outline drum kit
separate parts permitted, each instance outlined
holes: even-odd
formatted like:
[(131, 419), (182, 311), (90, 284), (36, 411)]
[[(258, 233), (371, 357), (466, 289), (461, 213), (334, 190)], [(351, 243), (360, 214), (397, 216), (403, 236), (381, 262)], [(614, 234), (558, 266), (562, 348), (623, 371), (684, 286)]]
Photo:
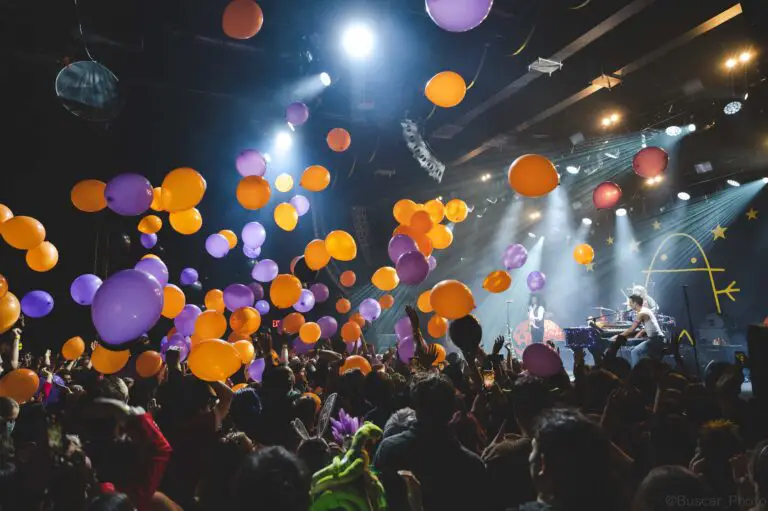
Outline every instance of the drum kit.
[[(622, 331), (630, 327), (636, 318), (636, 312), (622, 305), (614, 309), (601, 306), (591, 307), (599, 312), (594, 317), (595, 324), (603, 330), (612, 331), (617, 330)], [(671, 339), (676, 327), (676, 321), (674, 317), (664, 314), (656, 314), (657, 321), (664, 334), (667, 339)]]

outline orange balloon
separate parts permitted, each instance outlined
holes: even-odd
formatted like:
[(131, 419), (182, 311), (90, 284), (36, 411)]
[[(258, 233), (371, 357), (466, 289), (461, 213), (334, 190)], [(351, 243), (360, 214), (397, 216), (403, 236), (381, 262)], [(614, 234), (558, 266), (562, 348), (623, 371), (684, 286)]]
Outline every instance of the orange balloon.
[(71, 338), (65, 342), (62, 346), (61, 351), (63, 358), (67, 360), (75, 360), (81, 356), (85, 351), (85, 342), (81, 337), (77, 336)]
[(161, 356), (158, 352), (152, 350), (143, 352), (137, 357), (135, 366), (137, 374), (142, 377), (147, 378), (154, 376), (160, 372), (163, 364), (163, 360)]
[(152, 210), (158, 212), (163, 211), (162, 200), (162, 187), (153, 187), (153, 198), (150, 207)]
[(299, 330), (299, 337), (301, 341), (307, 344), (312, 344), (316, 342), (320, 339), (321, 333), (321, 328), (317, 323), (313, 322), (306, 322)]
[(335, 128), (330, 130), (327, 136), (327, 141), (329, 148), (335, 152), (344, 152), (351, 146), (351, 137), (348, 131), (342, 128)]
[(171, 284), (167, 284), (163, 289), (164, 297), (163, 308), (161, 314), (168, 319), (173, 319), (181, 313), (186, 304), (186, 299), (184, 293), (178, 286)]
[(6, 291), (0, 298), (0, 334), (5, 333), (13, 327), (19, 319), (21, 312), (20, 302), (14, 294), (8, 291)]
[(366, 321), (359, 312), (356, 312), (350, 317), (350, 321), (353, 321), (358, 324), (361, 328), (365, 327)]
[(253, 344), (250, 340), (238, 340), (233, 345), (235, 349), (238, 353), (240, 359), (243, 364), (248, 364), (254, 359), (255, 355), (255, 350)]
[(351, 287), (355, 285), (356, 279), (356, 275), (352, 270), (347, 270), (342, 273), (339, 279), (343, 287)]
[(301, 395), (304, 397), (308, 397), (312, 399), (314, 401), (315, 405), (315, 413), (319, 412), (322, 406), (322, 402), (320, 398), (317, 394), (310, 392), (306, 392)]
[(433, 223), (438, 225), (444, 219), (445, 215), (445, 207), (441, 200), (437, 199), (433, 199), (424, 204), (424, 210), (428, 212)]
[(182, 167), (173, 170), (166, 175), (163, 181), (161, 199), (163, 210), (170, 212), (175, 212), (184, 211), (196, 207), (201, 201), (205, 193), (207, 187), (207, 183), (200, 173), (192, 168)]
[(461, 103), (466, 94), (467, 86), (465, 81), (462, 76), (455, 72), (451, 71), (444, 71), (439, 73), (429, 80), (425, 88), (425, 94), (430, 101), (437, 106), (445, 108), (449, 108), (454, 107)]
[(17, 403), (21, 404), (31, 399), (38, 392), (39, 384), (39, 378), (35, 372), (29, 369), (24, 368), (20, 368), (7, 373), (0, 381), (0, 396), (13, 398)]
[(434, 226), (434, 225), (429, 214), (426, 210), (419, 210), (414, 213), (411, 218), (410, 224), (409, 224), (411, 228), (420, 233), (425, 234), (431, 230)]
[(231, 387), (232, 392), (236, 393), (239, 391), (248, 387), (248, 384), (246, 383), (239, 383)]
[(140, 220), (138, 227), (138, 231), (145, 234), (154, 234), (161, 230), (162, 226), (162, 221), (159, 216), (153, 215), (148, 215)]
[(308, 191), (319, 192), (325, 189), (329, 186), (331, 178), (330, 173), (325, 167), (318, 165), (314, 165), (305, 169), (299, 184)]
[(340, 298), (336, 303), (336, 308), (337, 312), (343, 314), (348, 313), (351, 309), (351, 302), (344, 298)]
[(78, 210), (89, 213), (97, 212), (102, 210), (107, 207), (107, 202), (104, 194), (107, 184), (99, 180), (89, 179), (78, 182), (72, 189), (70, 193), (70, 197), (73, 204)]
[(282, 229), (289, 232), (294, 230), (298, 223), (298, 212), (292, 204), (285, 202), (277, 206), (274, 211), (274, 219), (276, 224)]
[(368, 374), (373, 370), (370, 364), (364, 357), (357, 355), (353, 355), (346, 358), (343, 364), (339, 370), (339, 374), (343, 374), (350, 370), (360, 370), (364, 376)]
[(429, 313), (434, 312), (430, 302), (431, 290), (426, 290), (420, 294), (417, 300), (417, 307), (421, 312), (425, 313)]
[(211, 339), (200, 342), (190, 353), (188, 359), (188, 365), (191, 372), (200, 379), (206, 381), (223, 381), (231, 376), (241, 368), (242, 364), (239, 352), (233, 345), (219, 339)]
[(46, 232), (42, 224), (37, 220), (31, 217), (25, 216), (16, 216), (3, 223), (0, 231), (4, 240), (14, 248), (22, 250), (30, 250), (38, 246), (45, 240)]
[(59, 255), (58, 251), (54, 245), (47, 241), (28, 251), (26, 255), (26, 261), (29, 268), (37, 272), (46, 272), (55, 267), (59, 259)]
[(297, 312), (293, 312), (284, 317), (282, 321), (282, 328), (286, 333), (290, 334), (294, 334), (298, 333), (300, 329), (305, 323), (305, 318), (301, 313)]
[(463, 200), (457, 199), (453, 199), (447, 203), (445, 207), (445, 215), (448, 220), (454, 223), (459, 223), (464, 221), (468, 215), (468, 209), (467, 205)]
[(428, 332), (432, 337), (437, 338), (443, 337), (447, 333), (448, 329), (448, 322), (443, 318), (437, 315), (433, 315), (430, 319), (428, 323)]
[(219, 234), (223, 236), (227, 239), (230, 249), (235, 248), (238, 242), (236, 234), (231, 230), (226, 229), (219, 231)]
[(142, 260), (145, 259), (151, 258), (155, 259), (160, 260), (160, 259), (157, 255), (149, 253), (147, 254), (146, 254), (141, 258)]
[(193, 333), (190, 337), (190, 341), (191, 349), (193, 350), (206, 339), (205, 339), (196, 333)]
[(348, 233), (342, 230), (336, 230), (331, 232), (326, 236), (325, 243), (326, 249), (332, 258), (342, 261), (350, 261), (356, 258), (357, 252), (357, 246), (353, 237)]
[(589, 244), (583, 243), (575, 247), (573, 254), (574, 259), (578, 264), (585, 265), (590, 264), (594, 260), (595, 254), (594, 250)]
[(393, 290), (398, 286), (400, 281), (395, 268), (389, 266), (385, 266), (376, 270), (371, 279), (374, 286), (383, 291), (389, 291)]
[(6, 295), (6, 294), (8, 290), (8, 283), (6, 278), (1, 274), (0, 275), (0, 298), (1, 298)]
[(229, 323), (232, 330), (249, 336), (257, 331), (261, 325), (261, 315), (254, 307), (243, 307), (242, 308), (235, 310), (230, 317)]
[(115, 373), (121, 370), (126, 364), (130, 356), (130, 350), (115, 351), (111, 351), (100, 345), (98, 345), (91, 355), (91, 362), (94, 369), (99, 372), (106, 375)]
[(437, 366), (445, 361), (446, 357), (446, 351), (444, 347), (442, 345), (438, 344), (433, 344), (435, 347), (437, 353), (437, 357), (435, 361), (433, 362), (432, 366)]
[(280, 309), (285, 309), (290, 307), (298, 301), (300, 297), (302, 288), (301, 283), (295, 276), (287, 274), (280, 274), (272, 282), (270, 286), (270, 298), (274, 306)]
[(12, 212), (8, 207), (3, 204), (0, 204), (0, 224), (2, 224), (14, 216)]
[(305, 249), (304, 254), (305, 263), (312, 270), (319, 270), (325, 267), (330, 261), (331, 256), (328, 253), (326, 249), (324, 240), (316, 239), (308, 243)]
[(419, 209), (419, 205), (410, 199), (401, 199), (394, 204), (393, 211), (393, 217), (402, 225), (409, 225), (412, 217)]
[(393, 235), (402, 234), (409, 236), (415, 241), (420, 252), (426, 257), (432, 254), (433, 248), (432, 242), (426, 234), (419, 232), (409, 226), (401, 225), (394, 230)]
[(440, 250), (448, 248), (452, 243), (454, 238), (453, 233), (448, 227), (442, 224), (435, 224), (433, 228), (426, 234), (432, 243), (434, 248)]
[(206, 310), (198, 316), (195, 322), (194, 333), (201, 337), (203, 340), (214, 339), (218, 339), (223, 336), (227, 328), (227, 322), (225, 316), (221, 313), (211, 310)]
[(237, 200), (245, 209), (252, 210), (257, 210), (264, 207), (269, 201), (271, 196), (271, 189), (268, 181), (261, 177), (257, 176), (248, 176), (241, 179), (237, 187), (236, 194)]
[(169, 220), (172, 228), (177, 232), (184, 235), (190, 235), (196, 233), (201, 229), (203, 222), (202, 216), (196, 208), (192, 208), (187, 210), (170, 213)]
[(233, 39), (244, 40), (248, 39), (256, 35), (262, 28), (264, 19), (262, 10), (259, 5), (250, 0), (234, 0), (227, 5), (224, 11), (222, 19), (222, 27), (225, 34)]
[(250, 341), (251, 339), (250, 335), (240, 332), (234, 331), (229, 334), (227, 340), (229, 343), (234, 344), (235, 342), (245, 340)]
[(526, 197), (540, 197), (546, 195), (555, 189), (559, 184), (559, 176), (555, 167), (550, 160), (542, 156), (534, 154), (529, 154), (518, 157), (510, 166), (508, 173), (508, 180), (511, 188), (517, 193)]
[(456, 280), (444, 280), (435, 285), (432, 289), (430, 298), (430, 302), (436, 314), (444, 318), (452, 320), (458, 319), (465, 316), (470, 313), (475, 306), (474, 299), (470, 289), (464, 284)]
[(384, 309), (389, 309), (394, 305), (395, 301), (394, 297), (389, 294), (387, 294), (382, 296), (378, 299), (379, 303), (383, 310)]
[(223, 292), (218, 289), (212, 289), (205, 294), (204, 302), (206, 309), (216, 311), (220, 313), (223, 313), (225, 309), (225, 305), (223, 297)]
[(485, 279), (482, 286), (483, 288), (492, 293), (500, 293), (507, 290), (511, 286), (512, 279), (508, 272), (501, 270), (490, 273)]
[(346, 342), (351, 342), (355, 341), (361, 337), (362, 331), (360, 325), (354, 321), (350, 320), (342, 326), (341, 333), (342, 339)]

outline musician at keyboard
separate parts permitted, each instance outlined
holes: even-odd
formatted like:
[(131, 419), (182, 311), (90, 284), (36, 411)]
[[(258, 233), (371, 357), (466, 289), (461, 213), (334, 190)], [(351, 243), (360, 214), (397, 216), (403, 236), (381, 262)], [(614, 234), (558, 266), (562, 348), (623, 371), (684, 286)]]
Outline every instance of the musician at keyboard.
[(665, 343), (665, 339), (655, 314), (650, 308), (644, 306), (644, 297), (634, 294), (629, 297), (629, 306), (636, 314), (636, 318), (630, 327), (618, 335), (627, 338), (633, 337), (638, 338), (645, 338), (645, 340), (633, 348), (631, 352), (631, 362), (634, 367), (640, 359), (647, 357), (657, 359), (662, 359)]

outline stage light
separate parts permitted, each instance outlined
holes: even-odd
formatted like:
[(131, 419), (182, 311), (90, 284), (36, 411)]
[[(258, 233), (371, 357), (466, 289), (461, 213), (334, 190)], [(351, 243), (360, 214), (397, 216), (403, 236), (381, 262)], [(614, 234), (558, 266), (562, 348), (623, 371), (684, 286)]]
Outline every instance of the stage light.
[(677, 197), (681, 200), (686, 201), (690, 200), (691, 197), (689, 193), (685, 192), (679, 192), (677, 195)]
[(762, 181), (764, 184), (768, 184), (768, 177), (764, 177), (763, 176)]
[(593, 221), (589, 218), (586, 217), (582, 219), (582, 223), (585, 225), (592, 225)]
[(626, 216), (627, 214), (627, 210), (624, 208), (620, 208), (615, 211), (616, 216), (621, 217)]
[(443, 200), (443, 197), (442, 196), (438, 196), (436, 199), (436, 200), (441, 201)]
[(604, 117), (601, 122), (604, 127), (607, 127), (611, 125), (611, 121), (609, 117)]
[(373, 33), (369, 27), (363, 24), (358, 23), (350, 26), (344, 31), (342, 39), (342, 44), (347, 54), (354, 59), (363, 59), (371, 54), (374, 44), (374, 38)]
[(529, 214), (529, 218), (532, 220), (536, 220), (540, 218), (541, 218), (541, 214), (539, 211), (535, 211)]
[(733, 115), (739, 112), (742, 107), (742, 103), (737, 100), (729, 103), (725, 105), (723, 112), (727, 115)]
[(620, 118), (619, 114), (615, 113), (613, 113), (610, 117), (610, 122), (613, 123), (617, 123), (620, 119)]
[(741, 186), (740, 182), (737, 181), (733, 179), (729, 179), (725, 182), (729, 185), (733, 187), (739, 187)]
[(733, 69), (737, 64), (737, 63), (736, 59), (732, 58), (728, 58), (725, 63), (725, 67), (728, 69)]
[(688, 132), (695, 132), (697, 128), (695, 124), (691, 123), (692, 124), (689, 124), (687, 128), (688, 130)]
[(746, 92), (744, 96), (744, 99), (745, 101), (748, 100), (749, 94), (749, 92)]
[(752, 56), (750, 52), (742, 52), (739, 57), (739, 61), (743, 63), (745, 63), (751, 60)]
[(666, 135), (673, 137), (679, 136), (682, 132), (682, 129), (678, 126), (668, 126), (665, 131)]
[(569, 174), (576, 175), (579, 173), (580, 169), (580, 167), (570, 165), (566, 167), (566, 170)]
[(319, 78), (321, 83), (326, 87), (330, 86), (332, 82), (331, 83), (331, 78), (329, 74), (325, 72), (324, 72), (320, 74)]
[(528, 237), (532, 238), (536, 238), (536, 235), (534, 233), (530, 232), (528, 233)]
[(284, 152), (290, 149), (292, 145), (293, 140), (291, 134), (286, 131), (282, 131), (277, 134), (275, 141), (275, 146), (276, 150), (280, 152)]
[(645, 182), (647, 186), (655, 186), (661, 183), (664, 179), (665, 178), (661, 175), (652, 178), (648, 178)]

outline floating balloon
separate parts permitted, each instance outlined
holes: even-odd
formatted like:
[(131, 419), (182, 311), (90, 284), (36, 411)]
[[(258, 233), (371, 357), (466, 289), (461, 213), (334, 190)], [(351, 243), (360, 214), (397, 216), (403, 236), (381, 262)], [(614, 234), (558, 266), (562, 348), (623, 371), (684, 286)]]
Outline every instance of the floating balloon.
[(325, 167), (318, 165), (314, 165), (305, 169), (299, 184), (308, 191), (319, 192), (327, 188), (330, 183), (330, 172)]
[(293, 312), (284, 317), (282, 321), (282, 327), (283, 331), (289, 334), (295, 334), (299, 332), (301, 326), (305, 324), (305, 318), (301, 313), (297, 312)]
[(75, 360), (81, 356), (82, 356), (85, 351), (85, 342), (81, 337), (77, 336), (71, 338), (65, 342), (62, 346), (61, 352), (64, 359), (69, 360)]
[(633, 168), (636, 174), (647, 179), (657, 177), (665, 171), (669, 162), (669, 155), (664, 149), (657, 147), (647, 147), (640, 150), (633, 158)]
[(266, 231), (262, 224), (256, 221), (253, 221), (246, 224), (242, 229), (241, 236), (244, 244), (250, 247), (261, 247), (265, 241), (266, 237)]
[(425, 95), (434, 105), (444, 108), (451, 108), (460, 104), (466, 95), (467, 87), (466, 83), (462, 76), (455, 72), (451, 71), (443, 71), (432, 77), (427, 83), (425, 87)]
[(247, 176), (242, 179), (237, 186), (236, 195), (238, 201), (245, 209), (252, 210), (257, 210), (263, 207), (269, 202), (271, 195), (271, 189), (269, 183), (263, 177), (257, 176)]
[(330, 130), (327, 136), (327, 143), (330, 149), (335, 152), (344, 152), (351, 146), (351, 137), (348, 131), (342, 128), (335, 128)]
[(47, 241), (28, 251), (26, 255), (26, 262), (30, 269), (37, 272), (46, 272), (54, 268), (58, 262), (59, 258), (59, 253), (55, 246), (51, 243)]
[(433, 315), (430, 319), (428, 323), (428, 334), (434, 338), (439, 338), (445, 336), (448, 330), (448, 322), (443, 318), (437, 315)]
[(402, 340), (413, 335), (413, 330), (412, 325), (408, 316), (404, 316), (397, 321), (394, 328), (395, 332), (397, 338)]
[(527, 278), (527, 284), (530, 291), (535, 292), (539, 291), (545, 287), (546, 282), (546, 278), (545, 274), (539, 271), (532, 271)]
[(415, 344), (412, 336), (409, 336), (398, 340), (397, 346), (397, 350), (398, 358), (404, 363), (408, 364), (415, 354)]
[(262, 315), (266, 315), (270, 310), (270, 305), (268, 304), (270, 303), (265, 300), (260, 300), (256, 302), (255, 307), (258, 312)]
[(301, 341), (307, 344), (312, 344), (316, 342), (320, 339), (321, 335), (321, 328), (317, 323), (311, 322), (307, 322), (300, 327), (299, 332), (299, 337)]
[(254, 259), (258, 258), (261, 254), (261, 247), (252, 248), (247, 245), (243, 245), (243, 253), (250, 259)]
[(39, 378), (35, 372), (26, 368), (22, 368), (9, 371), (0, 381), (0, 396), (12, 398), (16, 403), (22, 404), (31, 399), (38, 391), (40, 385)]
[(332, 258), (342, 261), (350, 261), (356, 258), (357, 252), (357, 246), (353, 237), (348, 233), (342, 230), (336, 230), (331, 232), (326, 236), (325, 243), (326, 249)]
[(418, 251), (411, 251), (401, 256), (398, 260), (396, 267), (397, 274), (401, 282), (410, 285), (416, 285), (424, 282), (429, 274), (429, 265), (424, 255)]
[(140, 233), (147, 234), (154, 234), (161, 230), (162, 226), (162, 220), (158, 216), (154, 215), (148, 215), (140, 220), (137, 228)]
[(427, 12), (434, 23), (444, 30), (452, 32), (463, 32), (471, 30), (480, 25), (486, 18), (490, 12), (493, 4), (493, 0), (426, 0), (426, 6)]
[(222, 291), (218, 289), (212, 289), (206, 293), (204, 300), (205, 307), (209, 310), (214, 310), (218, 312), (223, 313), (226, 307), (224, 301), (224, 296)]
[(290, 203), (296, 210), (299, 217), (304, 216), (308, 212), (310, 208), (310, 204), (309, 199), (302, 195), (296, 195), (290, 199)]
[(242, 340), (236, 341), (233, 345), (236, 350), (237, 351), (242, 364), (248, 364), (254, 359), (255, 355), (255, 350), (252, 342), (248, 339), (249, 340)]
[(54, 304), (53, 297), (47, 292), (40, 290), (36, 290), (28, 293), (21, 299), (21, 308), (23, 313), (27, 316), (33, 318), (41, 318), (48, 315), (53, 310)]
[(115, 346), (134, 340), (150, 330), (160, 318), (163, 307), (163, 288), (156, 278), (143, 271), (133, 270), (123, 270), (109, 277), (99, 288), (93, 300), (91, 315), (93, 323), (101, 339), (107, 344)]
[(340, 298), (336, 303), (336, 311), (342, 314), (348, 313), (351, 309), (351, 304), (349, 300), (344, 298)]
[(409, 226), (399, 225), (393, 233), (393, 236), (401, 235), (405, 235), (411, 238), (416, 242), (417, 248), (426, 258), (431, 255), (433, 248), (432, 243), (428, 236), (424, 233), (419, 232), (413, 229)]
[(510, 286), (512, 281), (511, 276), (505, 271), (498, 270), (490, 273), (485, 279), (482, 286), (483, 288), (492, 293), (500, 293), (507, 290)]
[(432, 289), (430, 300), (432, 306), (436, 314), (446, 319), (453, 320), (463, 317), (470, 313), (475, 306), (474, 298), (469, 288), (464, 284), (456, 280), (444, 280), (435, 285)]
[(0, 225), (4, 223), (8, 220), (10, 219), (14, 216), (12, 212), (8, 207), (3, 204), (0, 204)]
[(193, 304), (187, 304), (182, 310), (182, 312), (174, 318), (174, 325), (180, 335), (189, 336), (194, 333), (195, 323), (198, 317), (202, 312), (200, 308)]
[(381, 306), (377, 300), (373, 298), (365, 298), (361, 303), (359, 307), (359, 312), (362, 317), (367, 321), (372, 322), (376, 320), (381, 316), (382, 310)]
[(618, 204), (622, 196), (622, 191), (618, 184), (609, 181), (605, 181), (596, 187), (593, 192), (593, 203), (598, 210), (612, 208)]
[(79, 182), (73, 187), (70, 193), (70, 197), (73, 204), (78, 210), (89, 213), (92, 213), (100, 211), (107, 207), (107, 202), (105, 196), (106, 184), (100, 180), (88, 179)]
[(153, 193), (153, 189), (149, 181), (143, 176), (133, 173), (124, 173), (113, 178), (106, 186), (104, 194), (109, 208), (116, 213), (122, 216), (137, 216), (148, 210), (152, 202)]
[(338, 323), (333, 317), (329, 316), (324, 316), (318, 319), (317, 323), (321, 330), (321, 338), (329, 339), (335, 335), (338, 330)]
[(339, 370), (339, 374), (343, 374), (348, 371), (353, 370), (359, 370), (363, 375), (367, 375), (373, 370), (370, 364), (364, 357), (357, 355), (351, 355), (345, 359), (342, 365)]
[(397, 263), (397, 261), (401, 256), (407, 252), (418, 250), (416, 242), (408, 236), (404, 234), (397, 234), (390, 239), (388, 247), (388, 254), (390, 259), (393, 263)]
[(286, 109), (286, 121), (293, 126), (301, 126), (309, 119), (309, 108), (303, 102), (293, 102)]
[(371, 279), (371, 281), (375, 287), (383, 291), (392, 291), (400, 284), (400, 278), (396, 269), (388, 266), (384, 266), (376, 270)]
[(417, 300), (417, 307), (421, 312), (426, 313), (424, 314), (433, 312), (433, 308), (432, 308), (430, 300), (431, 294), (431, 290), (426, 290), (420, 294)]
[(264, 298), (264, 289), (262, 285), (257, 282), (252, 282), (246, 286), (253, 292), (255, 301)]
[(286, 192), (290, 191), (293, 187), (294, 181), (291, 175), (287, 173), (282, 173), (275, 178), (274, 185), (277, 190), (281, 192)]
[(152, 201), (150, 205), (150, 209), (157, 212), (163, 211), (162, 200), (162, 187), (153, 187), (153, 197)]
[(195, 324), (195, 329), (194, 333), (203, 340), (212, 339), (217, 339), (223, 336), (227, 327), (227, 320), (223, 314), (212, 310), (203, 311), (196, 319)]
[(441, 200), (437, 199), (432, 199), (424, 204), (424, 210), (427, 211), (431, 219), (434, 224), (439, 224), (444, 219), (445, 215), (445, 207)]
[(163, 308), (161, 312), (162, 316), (172, 320), (181, 313), (186, 304), (186, 299), (182, 290), (178, 287), (172, 284), (167, 284), (163, 289), (164, 300), (163, 304)]
[(379, 304), (381, 305), (382, 309), (386, 309), (385, 310), (389, 309), (393, 306), (395, 301), (393, 296), (389, 294), (388, 294), (381, 296), (379, 299)]
[(224, 381), (235, 373), (240, 368), (242, 364), (240, 356), (237, 350), (233, 345), (218, 339), (210, 339), (200, 343), (193, 349), (188, 358), (188, 365), (191, 372), (198, 378), (204, 381)]
[(236, 168), (242, 177), (255, 176), (262, 176), (266, 173), (267, 167), (267, 163), (263, 155), (258, 151), (250, 149), (246, 149), (240, 153), (236, 159)]
[(208, 236), (205, 243), (206, 250), (213, 258), (222, 258), (226, 256), (230, 250), (229, 243), (223, 235), (216, 233)]
[(116, 373), (125, 367), (130, 357), (130, 350), (112, 351), (98, 344), (91, 355), (91, 362), (94, 369), (98, 372), (107, 375)]
[(394, 204), (393, 211), (393, 217), (402, 225), (409, 225), (412, 217), (419, 210), (420, 206), (410, 199), (401, 199)]
[(434, 367), (438, 366), (444, 362), (446, 358), (446, 350), (442, 345), (438, 344), (431, 344), (434, 346), (437, 356), (435, 360), (432, 364)]
[(345, 342), (346, 352), (351, 353), (353, 353), (361, 348), (362, 344), (360, 339), (355, 340), (357, 341), (349, 342)]
[(588, 244), (584, 243), (576, 246), (573, 253), (574, 260), (579, 264), (584, 265), (590, 264), (594, 259), (595, 253), (593, 248)]
[(91, 274), (83, 274), (75, 279), (70, 286), (70, 293), (74, 301), (80, 305), (87, 306), (91, 305), (96, 293), (102, 284), (102, 279), (95, 275)]
[(167, 174), (162, 183), (162, 193), (161, 197), (163, 210), (173, 213), (174, 212), (184, 211), (195, 207), (200, 203), (205, 193), (207, 187), (207, 183), (200, 173), (193, 169), (185, 167), (175, 169)]
[(142, 377), (147, 378), (157, 375), (161, 370), (163, 363), (163, 359), (158, 352), (152, 350), (143, 352), (137, 357), (135, 366), (137, 374)]
[(177, 232), (184, 235), (190, 235), (196, 233), (201, 229), (203, 221), (200, 212), (195, 208), (190, 208), (192, 209), (170, 213), (169, 220), (172, 228)]
[(533, 375), (542, 378), (548, 378), (557, 374), (562, 370), (562, 361), (559, 354), (544, 344), (530, 344), (524, 350), (522, 356), (523, 367)]
[(454, 223), (459, 223), (464, 221), (468, 215), (468, 206), (463, 200), (457, 199), (452, 199), (445, 205), (445, 215), (448, 220)]
[(6, 291), (0, 298), (0, 334), (4, 333), (11, 329), (19, 319), (21, 312), (21, 306), (19, 301), (13, 293)]
[(353, 321), (358, 324), (361, 328), (365, 327), (366, 323), (366, 321), (364, 317), (358, 312), (356, 312), (350, 316), (350, 321)]
[(140, 242), (143, 247), (147, 249), (151, 249), (157, 244), (158, 238), (156, 234), (140, 234)]
[(256, 280), (264, 283), (273, 281), (278, 276), (279, 270), (277, 263), (270, 259), (265, 259), (258, 262), (254, 267), (251, 276)]
[(225, 34), (233, 39), (244, 40), (248, 39), (256, 35), (262, 28), (264, 19), (262, 10), (259, 5), (251, 0), (232, 0), (227, 6), (224, 11), (222, 19), (222, 27)]
[(512, 244), (506, 249), (502, 260), (505, 267), (508, 270), (516, 269), (524, 266), (527, 261), (528, 253), (526, 248), (520, 244)]
[(542, 156), (534, 154), (529, 154), (518, 157), (510, 166), (508, 173), (508, 180), (511, 188), (517, 193), (526, 197), (540, 197), (546, 195), (556, 188), (559, 184), (559, 176), (555, 167), (550, 160)]
[(243, 307), (233, 312), (229, 319), (230, 327), (235, 331), (249, 336), (257, 331), (261, 325), (261, 315), (255, 308), (249, 307)]
[(148, 258), (140, 260), (135, 266), (134, 269), (144, 272), (152, 276), (159, 282), (160, 286), (165, 286), (169, 280), (169, 275), (167, 267), (163, 261), (158, 258)]
[(264, 358), (258, 358), (248, 365), (247, 370), (248, 376), (253, 380), (259, 383), (262, 381), (262, 376), (266, 366)]
[(429, 264), (430, 272), (435, 270), (434, 269), (436, 268), (437, 264), (436, 258), (434, 256), (430, 255), (427, 259)]
[(235, 233), (230, 230), (226, 229), (219, 232), (218, 234), (222, 235), (226, 239), (228, 243), (229, 249), (235, 248), (237, 244), (237, 237)]
[(295, 208), (290, 204), (285, 202), (280, 204), (275, 208), (274, 215), (275, 223), (282, 229), (289, 232), (294, 230), (298, 223), (298, 214)]
[(227, 338), (227, 342), (233, 344), (239, 341), (244, 340), (251, 341), (251, 335), (235, 331), (231, 331)]
[(314, 296), (310, 290), (303, 289), (300, 294), (300, 298), (293, 306), (294, 309), (300, 312), (305, 313), (311, 311), (314, 306), (316, 301)]
[(310, 290), (315, 297), (317, 303), (323, 303), (329, 298), (330, 292), (328, 288), (325, 284), (321, 283), (314, 283), (310, 288)]
[(280, 309), (285, 309), (290, 307), (298, 301), (301, 295), (301, 282), (293, 275), (282, 274), (277, 276), (272, 282), (270, 289), (270, 298), (274, 306)]
[(434, 223), (433, 223), (429, 214), (426, 210), (420, 210), (411, 215), (411, 220), (409, 226), (414, 230), (422, 234), (426, 234), (428, 232), (434, 227)]
[(180, 283), (185, 286), (188, 286), (193, 284), (199, 280), (199, 274), (197, 270), (191, 267), (187, 267), (182, 270), (180, 274)]
[(342, 286), (347, 287), (351, 287), (355, 285), (356, 279), (356, 274), (350, 270), (342, 272), (339, 279)]
[(231, 284), (224, 289), (223, 297), (226, 308), (231, 312), (233, 312), (243, 307), (249, 307), (253, 306), (255, 299), (253, 291), (243, 284), (235, 283), (236, 284)]
[(45, 240), (46, 232), (42, 224), (37, 220), (31, 217), (25, 216), (16, 216), (9, 219), (3, 223), (1, 233), (3, 238), (8, 244), (14, 248), (22, 250), (30, 250), (40, 245)]
[(355, 341), (360, 338), (362, 334), (361, 327), (355, 322), (350, 320), (342, 326), (341, 330), (341, 334), (342, 338), (345, 342), (351, 342)]
[(306, 265), (312, 270), (319, 270), (326, 266), (330, 261), (330, 256), (326, 249), (324, 240), (316, 239), (308, 243), (304, 252), (304, 257)]
[(427, 233), (428, 238), (431, 240), (434, 248), (440, 250), (448, 248), (452, 243), (454, 238), (452, 230), (442, 224), (435, 224), (433, 228)]

